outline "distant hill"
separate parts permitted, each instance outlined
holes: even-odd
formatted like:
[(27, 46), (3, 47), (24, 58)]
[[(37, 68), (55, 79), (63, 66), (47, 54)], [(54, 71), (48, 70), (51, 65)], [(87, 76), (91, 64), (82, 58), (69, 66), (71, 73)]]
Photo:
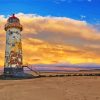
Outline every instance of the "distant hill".
[(88, 70), (99, 70), (100, 69), (100, 65), (99, 64), (87, 63), (84, 63), (80, 64), (34, 64), (29, 66), (34, 70), (43, 71), (75, 71)]

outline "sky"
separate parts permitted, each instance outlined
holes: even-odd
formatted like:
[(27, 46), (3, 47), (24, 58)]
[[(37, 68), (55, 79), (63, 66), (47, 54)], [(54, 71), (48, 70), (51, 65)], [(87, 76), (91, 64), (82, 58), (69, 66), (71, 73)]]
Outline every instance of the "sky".
[(67, 17), (75, 19), (84, 20), (85, 20), (90, 23), (96, 24), (99, 21), (100, 17), (100, 0), (20, 0), (22, 1), (18, 0), (0, 0), (0, 13), (4, 15), (9, 15), (13, 13), (17, 13), (21, 12), (29, 14), (29, 13), (36, 14), (44, 16), (52, 16)]
[(19, 18), (24, 30), (22, 32), (23, 53), (23, 59), (24, 63), (35, 64), (46, 64), (69, 63), (73, 64), (86, 63), (93, 63), (100, 64), (100, 0), (20, 0), (0, 0), (0, 48), (1, 46), (0, 53), (0, 66), (3, 66), (4, 62), (5, 41), (5, 36), (4, 25), (5, 25), (8, 18), (10, 16), (14, 13), (15, 13), (18, 18)]

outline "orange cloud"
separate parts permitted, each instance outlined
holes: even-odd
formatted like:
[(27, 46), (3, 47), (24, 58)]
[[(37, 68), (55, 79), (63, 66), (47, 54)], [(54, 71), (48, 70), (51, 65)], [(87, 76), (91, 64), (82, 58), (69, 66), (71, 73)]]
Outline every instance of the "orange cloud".
[[(100, 32), (95, 29), (89, 25), (89, 24), (84, 21), (81, 21), (68, 18), (64, 17), (57, 17), (47, 16), (45, 17), (33, 14), (27, 14), (19, 13), (15, 15), (19, 18), (24, 29), (22, 33), (23, 53), (23, 59), (24, 63), (30, 63), (28, 64), (39, 63), (43, 63), (47, 64), (52, 63), (64, 63), (68, 62), (73, 63), (89, 63), (87, 62), (95, 63), (99, 63), (100, 61), (100, 53), (99, 49), (100, 43)], [(1, 47), (0, 52), (0, 66), (3, 66), (4, 60), (5, 41), (5, 35), (4, 26), (6, 22), (7, 18), (4, 17), (6, 16), (1, 15), (0, 18), (0, 36), (1, 40), (0, 47)]]

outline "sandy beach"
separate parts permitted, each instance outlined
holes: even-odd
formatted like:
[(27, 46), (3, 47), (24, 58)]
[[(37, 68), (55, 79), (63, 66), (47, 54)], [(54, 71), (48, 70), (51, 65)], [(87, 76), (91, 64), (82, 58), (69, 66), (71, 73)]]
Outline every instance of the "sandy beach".
[(96, 76), (74, 76), (70, 77), (51, 77), (37, 78), (33, 79), (19, 80), (0, 80), (0, 100), (100, 100), (100, 77)]

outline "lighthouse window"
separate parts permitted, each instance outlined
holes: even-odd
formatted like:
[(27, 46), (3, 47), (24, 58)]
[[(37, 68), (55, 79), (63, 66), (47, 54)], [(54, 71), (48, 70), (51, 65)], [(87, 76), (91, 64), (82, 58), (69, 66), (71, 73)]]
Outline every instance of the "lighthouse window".
[(12, 37), (15, 38), (15, 36)]
[(10, 24), (11, 23), (20, 21), (17, 19), (9, 19)]
[(15, 46), (15, 44), (12, 44), (12, 46)]
[(12, 35), (14, 33), (11, 31), (9, 31), (9, 35)]
[(9, 19), (9, 22), (12, 23), (12, 19)]
[(16, 22), (16, 19), (13, 19), (13, 22)]
[(11, 30), (10, 34), (12, 35), (13, 33)]
[(18, 30), (17, 32), (16, 30), (16, 34), (19, 34)]
[(18, 20), (17, 19), (13, 19), (13, 22), (18, 22)]

